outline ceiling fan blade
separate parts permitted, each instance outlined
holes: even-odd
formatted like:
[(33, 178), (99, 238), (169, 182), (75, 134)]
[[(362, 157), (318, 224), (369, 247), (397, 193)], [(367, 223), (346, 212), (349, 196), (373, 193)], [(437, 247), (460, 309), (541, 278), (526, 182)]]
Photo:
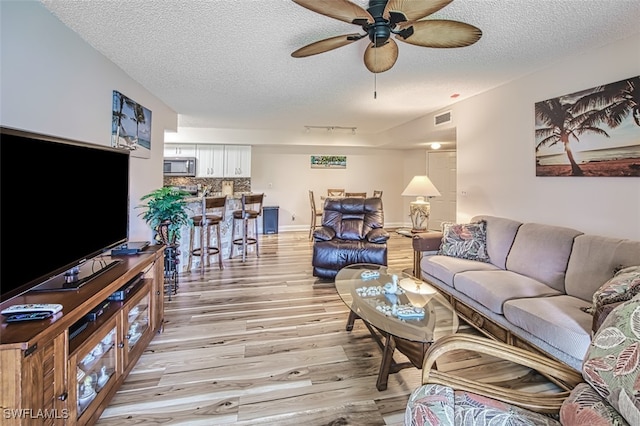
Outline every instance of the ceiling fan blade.
[(364, 60), (365, 65), (370, 72), (375, 73), (379, 73), (384, 72), (392, 68), (398, 57), (398, 46), (393, 39), (389, 39), (387, 43), (380, 47), (375, 48), (373, 43), (370, 43), (365, 51)]
[(370, 23), (374, 23), (374, 20), (370, 13), (361, 7), (347, 0), (293, 0), (296, 4), (323, 15), (331, 17), (348, 23), (355, 23), (361, 26), (362, 22), (357, 22), (364, 20)]
[(462, 22), (447, 20), (427, 20), (425, 21), (418, 21), (402, 26), (408, 30), (413, 29), (413, 33), (405, 37), (402, 35), (396, 35), (396, 39), (403, 41), (407, 43), (419, 46), (437, 48), (451, 48), (468, 46), (478, 41), (482, 35), (482, 31), (478, 28), (472, 25)]
[(392, 20), (390, 14), (391, 12), (403, 14), (406, 18), (407, 21), (415, 21), (425, 17), (443, 8), (454, 0), (422, 0), (418, 1), (414, 0), (389, 0), (383, 13), (384, 18), (395, 23), (400, 21), (396, 20)]
[(365, 36), (360, 34), (355, 33), (353, 34), (341, 35), (325, 39), (312, 43), (294, 51), (291, 55), (292, 57), (297, 58), (305, 57), (329, 51), (352, 43)]

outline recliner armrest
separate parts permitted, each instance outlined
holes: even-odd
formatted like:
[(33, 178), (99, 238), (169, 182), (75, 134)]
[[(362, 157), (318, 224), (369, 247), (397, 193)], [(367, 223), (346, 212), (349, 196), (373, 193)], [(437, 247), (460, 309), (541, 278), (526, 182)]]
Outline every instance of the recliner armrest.
[(417, 233), (412, 237), (412, 243), (414, 251), (422, 252), (431, 251), (435, 251), (439, 250), (442, 241), (443, 233), (440, 231), (435, 231), (431, 232)]
[(383, 228), (374, 228), (366, 234), (365, 238), (368, 242), (375, 243), (385, 243), (390, 238), (390, 234)]
[(314, 230), (313, 234), (314, 240), (323, 241), (327, 241), (331, 240), (336, 237), (334, 236), (336, 235), (335, 231), (331, 228), (324, 226), (322, 226)]

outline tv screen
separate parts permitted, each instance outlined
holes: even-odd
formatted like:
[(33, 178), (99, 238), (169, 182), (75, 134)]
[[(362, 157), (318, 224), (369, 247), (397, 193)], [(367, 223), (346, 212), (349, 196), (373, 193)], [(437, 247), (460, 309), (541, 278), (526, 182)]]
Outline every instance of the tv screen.
[[(68, 271), (77, 272), (86, 261), (126, 241), (128, 232), (129, 190), (129, 153), (126, 151), (6, 128), (0, 129), (0, 300), (7, 300)], [(91, 271), (101, 269), (99, 264), (90, 266)]]

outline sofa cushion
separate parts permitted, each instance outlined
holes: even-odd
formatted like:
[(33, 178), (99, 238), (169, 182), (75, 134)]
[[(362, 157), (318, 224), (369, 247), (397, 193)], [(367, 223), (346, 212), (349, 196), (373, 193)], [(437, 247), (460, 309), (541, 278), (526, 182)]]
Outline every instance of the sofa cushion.
[(505, 302), (503, 309), (505, 318), (511, 323), (525, 330), (548, 344), (577, 359), (583, 359), (591, 341), (591, 328), (592, 316), (580, 309), (590, 305), (589, 303), (575, 297), (564, 295), (537, 298), (517, 299)]
[(507, 269), (533, 278), (561, 292), (565, 292), (564, 280), (574, 240), (582, 232), (569, 228), (532, 223), (527, 223), (520, 226), (517, 233), (506, 263)]
[(595, 389), (590, 386), (586, 383), (579, 383), (571, 392), (567, 398), (563, 403), (559, 413), (562, 426), (584, 426), (596, 424), (603, 425), (618, 425), (622, 426), (627, 424), (620, 414), (597, 393)]
[(440, 255), (424, 256), (420, 264), (421, 266), (422, 276), (425, 281), (429, 281), (431, 276), (436, 278), (451, 287), (454, 285), (453, 280), (455, 274), (466, 271), (473, 270), (482, 270), (486, 271), (495, 270), (499, 270), (496, 266), (490, 263), (481, 262)]
[(449, 223), (443, 223), (443, 231), (442, 242), (438, 254), (460, 258), (485, 262), (489, 262), (489, 258), (486, 247), (486, 222), (481, 221), (476, 223), (461, 224)]
[(575, 240), (566, 273), (565, 288), (566, 293), (588, 301), (592, 301), (592, 297), (596, 290), (613, 277), (615, 273), (623, 267), (638, 265), (640, 258), (640, 241), (635, 241), (591, 235), (579, 235)]
[(640, 380), (640, 294), (621, 305), (611, 312), (595, 335), (587, 353), (583, 366), (583, 378), (623, 416), (630, 425), (640, 425), (640, 395), (638, 391)]
[(538, 413), (473, 393), (464, 391), (454, 391), (451, 387), (435, 384), (426, 384), (413, 391), (407, 404), (405, 412), (404, 425), (409, 426), (438, 425), (485, 425), (560, 426), (559, 422), (548, 415)]
[(454, 278), (454, 288), (498, 314), (502, 314), (504, 302), (513, 299), (550, 296), (562, 294), (556, 290), (531, 278), (510, 271), (497, 270), (493, 271), (468, 271), (457, 274)]
[(487, 252), (491, 263), (497, 266), (501, 269), (506, 269), (506, 260), (518, 230), (522, 223), (511, 219), (485, 215), (479, 215), (472, 218), (472, 222), (486, 221), (487, 225), (486, 231), (487, 237)]
[(406, 406), (405, 412), (404, 425), (409, 426), (418, 426), (434, 424), (450, 425), (454, 425), (454, 392), (451, 387), (433, 384), (425, 384), (415, 389), (410, 396)]

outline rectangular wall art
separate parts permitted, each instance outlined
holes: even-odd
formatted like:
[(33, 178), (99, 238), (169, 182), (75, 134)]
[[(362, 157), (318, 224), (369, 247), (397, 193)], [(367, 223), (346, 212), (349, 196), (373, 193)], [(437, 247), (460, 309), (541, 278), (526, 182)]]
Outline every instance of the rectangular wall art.
[(587, 176), (640, 177), (640, 108), (636, 100), (640, 98), (640, 75), (590, 89), (535, 103), (535, 132), (536, 176)]
[(146, 158), (150, 158), (151, 148), (151, 111), (117, 91), (113, 91), (112, 132), (112, 146), (118, 148), (127, 149), (131, 151), (131, 155), (135, 157)]
[(311, 155), (310, 160), (311, 168), (336, 169), (345, 169), (347, 157), (345, 156), (321, 156)]

